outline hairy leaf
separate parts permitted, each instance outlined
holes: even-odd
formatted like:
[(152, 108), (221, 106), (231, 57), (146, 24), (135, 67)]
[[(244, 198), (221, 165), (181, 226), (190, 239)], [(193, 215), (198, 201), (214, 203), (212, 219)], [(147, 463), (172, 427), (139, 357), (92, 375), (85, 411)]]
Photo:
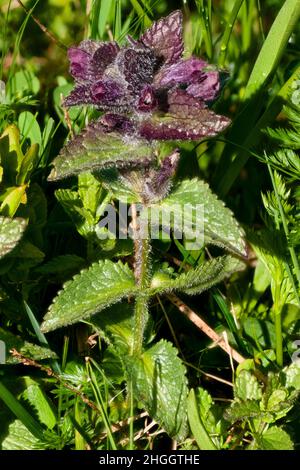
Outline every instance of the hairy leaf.
[(23, 424), (20, 420), (15, 420), (9, 425), (8, 434), (2, 443), (2, 450), (14, 450), (12, 451), (21, 450), (36, 450), (39, 441)]
[(0, 340), (4, 342), (6, 347), (7, 356), (6, 363), (9, 364), (17, 364), (20, 362), (8, 353), (13, 348), (15, 349), (24, 356), (37, 361), (48, 359), (54, 359), (57, 357), (56, 353), (52, 351), (48, 348), (44, 346), (37, 345), (27, 341), (20, 337), (0, 327)]
[(4, 256), (12, 250), (18, 243), (22, 237), (26, 227), (26, 220), (19, 218), (10, 219), (12, 218), (4, 217), (0, 216), (0, 258)]
[(129, 163), (134, 164), (142, 163), (153, 158), (153, 149), (146, 141), (134, 138), (129, 139), (121, 133), (110, 131), (110, 128), (99, 121), (95, 121), (72, 140), (64, 147), (59, 156), (56, 157), (53, 162), (54, 167), (48, 179), (52, 181), (67, 177), (78, 173), (111, 167), (111, 166), (122, 167)]
[(230, 120), (226, 117), (218, 115), (209, 109), (199, 100), (185, 91), (180, 89), (168, 93), (166, 109), (155, 113), (151, 116), (144, 119), (140, 125), (140, 135), (149, 140), (199, 140), (205, 137), (209, 137), (214, 136), (223, 131), (230, 124)]
[(45, 317), (42, 326), (42, 330), (46, 332), (74, 323), (87, 318), (112, 304), (117, 302), (124, 297), (134, 293), (136, 289), (134, 277), (132, 272), (127, 265), (121, 262), (115, 263), (109, 260), (102, 260), (91, 265), (87, 270), (83, 270), (71, 280), (65, 283), (62, 290), (58, 294)]
[(227, 278), (233, 273), (244, 268), (244, 263), (231, 256), (223, 256), (208, 261), (201, 264), (196, 268), (192, 269), (185, 273), (181, 274), (174, 279), (166, 277), (163, 278), (158, 286), (154, 276), (154, 281), (151, 287), (154, 289), (155, 293), (160, 293), (168, 290), (175, 289), (190, 294), (198, 294)]
[(262, 392), (260, 387), (258, 381), (255, 376), (246, 370), (242, 370), (239, 374), (235, 382), (234, 391), (235, 397), (236, 397), (243, 401), (252, 400), (260, 400), (262, 396)]
[[(195, 178), (191, 180), (184, 180), (176, 184), (168, 197), (164, 199), (161, 203), (150, 205), (150, 210), (161, 215), (162, 224), (163, 228), (165, 220), (169, 226), (170, 215), (174, 215), (171, 219), (171, 226), (174, 231), (174, 236), (178, 238), (184, 234), (187, 239), (192, 241), (196, 238), (204, 236), (204, 243), (217, 245), (239, 255), (246, 256), (246, 250), (243, 231), (234, 218), (232, 213), (211, 191), (208, 185), (204, 182)], [(145, 217), (148, 212), (146, 212), (140, 216)], [(197, 206), (200, 210), (195, 213)], [(198, 225), (198, 232), (196, 229)]]
[(143, 44), (153, 50), (157, 56), (166, 63), (173, 63), (180, 59), (183, 52), (182, 23), (182, 12), (178, 10), (173, 12), (168, 16), (156, 22), (142, 35), (140, 39)]
[(261, 435), (257, 439), (258, 448), (261, 450), (293, 450), (294, 448), (293, 443), (288, 433), (281, 428), (277, 426), (273, 426), (269, 428)]
[(171, 344), (164, 340), (161, 341), (148, 349), (140, 357), (128, 358), (126, 362), (127, 373), (133, 382), (134, 395), (144, 405), (150, 416), (160, 424), (170, 436), (179, 440), (184, 438), (186, 434), (186, 423), (187, 387), (184, 367), (177, 355), (177, 351)]

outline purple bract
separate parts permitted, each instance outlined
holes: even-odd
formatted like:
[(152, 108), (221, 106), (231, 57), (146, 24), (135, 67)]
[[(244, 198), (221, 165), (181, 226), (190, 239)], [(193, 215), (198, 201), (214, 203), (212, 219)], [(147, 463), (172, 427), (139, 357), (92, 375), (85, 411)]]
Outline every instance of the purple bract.
[(138, 136), (151, 140), (198, 140), (203, 137), (215, 135), (228, 126), (230, 119), (218, 115), (208, 108), (208, 104), (214, 101), (220, 93), (220, 79), (218, 71), (201, 59), (194, 57), (183, 59), (182, 16), (181, 11), (176, 11), (156, 22), (137, 40), (128, 37), (128, 44), (124, 47), (119, 47), (117, 43), (86, 40), (80, 43), (78, 47), (71, 47), (68, 52), (70, 63), (70, 71), (75, 80), (76, 86), (65, 101), (66, 106), (89, 104), (94, 105), (97, 109), (109, 112), (109, 116), (104, 115), (101, 119), (104, 124), (110, 126), (109, 121), (117, 122), (120, 127), (131, 129)]

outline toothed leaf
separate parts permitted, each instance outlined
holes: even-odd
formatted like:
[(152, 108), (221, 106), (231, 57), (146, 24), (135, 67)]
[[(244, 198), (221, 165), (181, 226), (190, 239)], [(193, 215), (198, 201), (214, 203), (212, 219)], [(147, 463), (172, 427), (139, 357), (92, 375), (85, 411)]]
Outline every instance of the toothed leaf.
[(26, 227), (26, 220), (19, 218), (10, 219), (12, 218), (4, 217), (0, 216), (0, 258), (4, 256), (10, 252), (18, 243), (22, 237)]
[[(234, 218), (232, 213), (211, 191), (207, 183), (195, 178), (191, 180), (184, 180), (176, 184), (169, 196), (160, 203), (151, 205), (149, 210), (160, 213), (163, 220), (170, 221), (170, 215), (175, 214), (171, 219), (171, 223), (174, 233), (184, 234), (187, 240), (194, 240), (196, 222), (200, 231), (203, 226), (204, 236), (204, 244), (213, 244), (224, 248), (236, 254), (246, 256), (246, 249), (244, 239), (244, 233)], [(201, 210), (197, 212), (194, 210), (198, 204)], [(140, 217), (144, 217), (148, 214), (147, 209)]]
[(140, 128), (140, 135), (149, 140), (199, 140), (205, 137), (209, 137), (214, 136), (223, 131), (230, 124), (230, 120), (226, 117), (216, 114), (205, 106), (204, 103), (198, 100), (183, 90), (177, 89), (168, 94), (166, 109), (162, 112), (153, 113), (153, 115), (144, 119), (141, 123)]
[(181, 291), (190, 294), (198, 294), (210, 288), (214, 285), (220, 282), (231, 275), (231, 274), (244, 268), (244, 263), (237, 259), (231, 256), (222, 256), (203, 263), (195, 269), (192, 269), (185, 273), (181, 274), (174, 279), (165, 277), (160, 284), (157, 285), (156, 277), (153, 278), (152, 285), (154, 293), (159, 293), (173, 289)]
[(47, 332), (79, 321), (85, 319), (127, 296), (133, 294), (136, 290), (134, 275), (128, 266), (120, 261), (117, 264), (109, 260), (102, 260), (91, 265), (88, 269), (83, 271), (65, 284), (54, 300), (45, 317), (42, 326), (42, 331)]
[(155, 52), (156, 56), (166, 63), (172, 63), (181, 58), (183, 51), (182, 24), (182, 15), (181, 11), (176, 11), (156, 22), (141, 36), (140, 41)]
[(171, 344), (164, 340), (161, 341), (145, 351), (140, 357), (128, 358), (125, 363), (127, 368), (127, 373), (130, 377), (133, 383), (134, 396), (144, 405), (150, 416), (160, 424), (171, 437), (181, 440), (186, 436), (187, 428), (186, 420), (187, 394), (188, 393), (184, 366), (177, 355), (177, 351)]
[(153, 159), (153, 149), (146, 141), (132, 137), (128, 138), (120, 133), (108, 130), (110, 129), (99, 121), (95, 121), (72, 140), (63, 148), (60, 154), (54, 159), (53, 163), (54, 167), (49, 177), (49, 181), (53, 181), (83, 172), (112, 167), (123, 167), (129, 164), (137, 164)]

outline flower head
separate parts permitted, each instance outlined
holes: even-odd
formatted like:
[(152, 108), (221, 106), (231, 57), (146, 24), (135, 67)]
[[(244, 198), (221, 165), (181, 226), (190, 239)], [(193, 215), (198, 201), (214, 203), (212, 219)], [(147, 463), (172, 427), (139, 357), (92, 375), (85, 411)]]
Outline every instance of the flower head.
[[(128, 115), (136, 134), (149, 140), (198, 140), (203, 137), (215, 135), (229, 125), (229, 119), (216, 114), (208, 108), (208, 104), (214, 101), (220, 93), (220, 79), (218, 70), (210, 66), (204, 60), (194, 57), (183, 59), (182, 16), (181, 11), (176, 11), (155, 23), (137, 41), (129, 37), (127, 46), (120, 47), (114, 42), (103, 42), (88, 40), (81, 42), (78, 47), (71, 47), (68, 52), (70, 63), (70, 71), (75, 80), (75, 88), (65, 100), (66, 106), (90, 104), (104, 111), (123, 116), (128, 127)], [(105, 115), (101, 120), (106, 121)], [(118, 117), (120, 123), (123, 118)]]

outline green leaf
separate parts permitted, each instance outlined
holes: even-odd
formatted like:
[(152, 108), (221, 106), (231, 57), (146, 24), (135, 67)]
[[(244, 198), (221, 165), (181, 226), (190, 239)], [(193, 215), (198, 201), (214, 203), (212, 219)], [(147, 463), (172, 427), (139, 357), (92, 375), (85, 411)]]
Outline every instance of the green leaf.
[(240, 402), (236, 401), (232, 403), (230, 407), (225, 410), (224, 414), (224, 418), (232, 423), (237, 422), (235, 421), (245, 420), (249, 418), (256, 418), (261, 416), (262, 412), (258, 402), (254, 400), (248, 400), (244, 402)]
[(88, 269), (83, 271), (65, 284), (54, 300), (45, 317), (42, 326), (43, 332), (48, 332), (57, 328), (77, 322), (90, 316), (117, 302), (123, 298), (134, 293), (136, 289), (134, 275), (128, 266), (120, 261), (117, 264), (109, 260), (102, 260), (91, 265)]
[[(198, 445), (201, 450), (217, 450), (209, 435), (206, 429), (202, 419), (200, 416), (197, 402), (194, 390), (192, 388), (189, 394), (187, 405), (187, 409), (189, 422), (190, 427)], [(210, 406), (209, 401), (203, 405), (209, 408)]]
[(85, 260), (77, 255), (73, 255), (69, 254), (70, 255), (62, 255), (51, 259), (51, 260), (37, 268), (37, 272), (44, 274), (55, 274), (55, 275), (67, 272), (76, 272), (84, 266)]
[(26, 198), (26, 192), (27, 186), (25, 185), (9, 188), (6, 191), (6, 192), (5, 196), (0, 207), (0, 210), (2, 214), (9, 217), (13, 217), (17, 211), (24, 197)]
[[(175, 233), (183, 231), (185, 237), (193, 240), (195, 236), (195, 224), (197, 223), (201, 232), (204, 231), (204, 243), (217, 245), (227, 249), (232, 252), (242, 256), (246, 256), (246, 251), (243, 232), (234, 218), (232, 213), (211, 191), (207, 183), (195, 178), (191, 180), (184, 180), (175, 185), (169, 196), (163, 200), (160, 204), (154, 204), (150, 206), (150, 211), (152, 211), (156, 217), (158, 212), (162, 219), (168, 221), (170, 218), (170, 214), (175, 213), (172, 222), (172, 227)], [(197, 216), (192, 215), (198, 204), (199, 210)], [(149, 212), (141, 215), (141, 217), (147, 216)], [(183, 218), (184, 224), (182, 222)]]
[(300, 391), (300, 364), (294, 363), (284, 369), (283, 373), (285, 377), (285, 384), (286, 388), (293, 388), (298, 391)]
[(38, 78), (32, 72), (25, 69), (17, 72), (13, 74), (10, 74), (10, 81), (9, 79), (7, 90), (10, 97), (12, 100), (14, 97), (14, 95), (18, 95), (25, 92), (28, 94), (29, 91), (32, 94), (37, 94), (40, 88), (40, 84)]
[(134, 317), (133, 304), (121, 302), (107, 308), (98, 314), (94, 315), (89, 322), (101, 335), (110, 340), (112, 340), (114, 345), (123, 353), (127, 355), (132, 348), (134, 339), (133, 337), (134, 329)]
[(59, 155), (54, 159), (53, 163), (54, 167), (48, 177), (49, 181), (53, 181), (84, 172), (117, 166), (122, 167), (129, 163), (141, 163), (153, 159), (153, 149), (149, 143), (145, 140), (132, 138), (127, 139), (119, 133), (115, 132), (106, 132), (104, 126), (101, 127), (98, 122), (94, 122), (79, 134), (64, 147)]
[[(28, 358), (39, 361), (46, 359), (54, 359), (57, 357), (55, 353), (48, 348), (43, 346), (37, 345), (27, 341), (20, 337), (0, 327), (0, 340), (4, 342), (6, 346), (7, 354), (12, 348), (16, 349), (19, 353)], [(7, 356), (7, 364), (17, 364), (20, 362), (12, 356)]]
[(20, 420), (15, 420), (9, 425), (8, 434), (2, 443), (2, 450), (36, 450), (39, 441), (23, 424)]
[(241, 370), (241, 371), (236, 379), (234, 387), (234, 392), (235, 396), (243, 401), (252, 400), (260, 400), (262, 397), (262, 392), (260, 386), (256, 377), (246, 370)]
[(140, 357), (125, 358), (125, 365), (127, 369), (127, 373), (133, 383), (133, 388), (134, 396), (141, 402), (148, 412), (150, 416), (160, 424), (171, 437), (181, 440), (186, 436), (186, 425), (187, 387), (185, 373), (185, 368), (181, 361), (177, 355), (177, 351), (171, 344), (164, 340), (162, 340), (144, 352)]
[(244, 102), (248, 99), (262, 87), (268, 79), (271, 74), (273, 74), (284, 51), (287, 43), (294, 29), (298, 22), (300, 15), (300, 5), (299, 0), (286, 0), (278, 14), (270, 30), (261, 50), (254, 66), (245, 91)]
[(39, 124), (38, 124), (36, 116), (29, 111), (23, 111), (19, 116), (18, 123), (20, 131), (24, 138), (29, 138), (31, 142), (31, 144), (38, 144), (40, 147), (42, 143), (42, 138)]
[(22, 421), (23, 425), (26, 426), (27, 430), (31, 433), (38, 439), (43, 439), (43, 435), (44, 431), (39, 422), (34, 419), (30, 414), (23, 406), (15, 397), (5, 386), (0, 380), (0, 398), (15, 416)]
[(23, 392), (23, 396), (30, 404), (34, 408), (41, 423), (47, 426), (48, 429), (53, 429), (56, 424), (57, 420), (50, 403), (46, 395), (39, 384), (35, 381), (31, 379), (26, 377), (25, 379), (26, 387), (25, 391)]
[(288, 433), (281, 428), (277, 426), (272, 426), (265, 431), (257, 440), (258, 445), (260, 450), (293, 450), (294, 448), (293, 443)]
[(173, 289), (182, 291), (188, 294), (198, 294), (227, 278), (234, 272), (244, 268), (244, 263), (237, 259), (231, 256), (224, 256), (222, 257), (216, 258), (203, 263), (195, 269), (192, 269), (187, 272), (180, 275), (174, 279), (166, 277), (158, 279), (154, 274), (154, 276), (151, 287), (155, 293), (159, 293)]
[(29, 181), (32, 170), (34, 169), (38, 162), (39, 155), (38, 152), (39, 148), (38, 144), (33, 144), (28, 150), (25, 155), (21, 163), (17, 177), (16, 181), (18, 185), (21, 185)]
[(22, 237), (26, 227), (26, 220), (19, 218), (10, 219), (10, 218), (0, 216), (0, 258), (4, 256), (12, 250), (18, 243)]

